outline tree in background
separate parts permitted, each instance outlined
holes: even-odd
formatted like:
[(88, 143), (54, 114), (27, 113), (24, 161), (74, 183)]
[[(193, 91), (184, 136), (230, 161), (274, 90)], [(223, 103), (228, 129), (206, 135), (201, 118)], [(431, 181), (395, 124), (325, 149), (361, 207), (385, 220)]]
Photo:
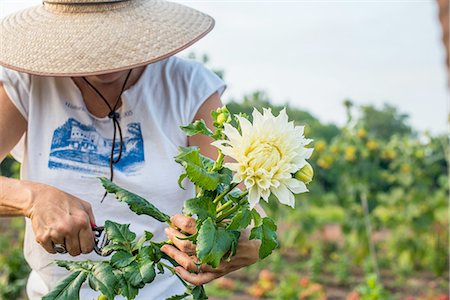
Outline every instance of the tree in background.
[(412, 129), (407, 122), (409, 117), (405, 114), (399, 112), (396, 107), (385, 103), (381, 110), (371, 105), (361, 106), (361, 121), (363, 124), (374, 138), (378, 138), (387, 142), (393, 135), (406, 136), (412, 137), (414, 133)]

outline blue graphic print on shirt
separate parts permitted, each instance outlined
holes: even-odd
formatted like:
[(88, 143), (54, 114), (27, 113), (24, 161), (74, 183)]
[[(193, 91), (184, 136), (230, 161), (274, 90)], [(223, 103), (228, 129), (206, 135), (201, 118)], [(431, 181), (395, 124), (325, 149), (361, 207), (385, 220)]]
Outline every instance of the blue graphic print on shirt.
[[(54, 131), (51, 147), (48, 167), (52, 169), (66, 169), (85, 173), (100, 174), (104, 174), (109, 168), (109, 162), (113, 140), (105, 138), (99, 134), (94, 126), (85, 125), (74, 119), (70, 118), (60, 127)], [(140, 123), (128, 123), (126, 132), (124, 131), (122, 154), (121, 160), (114, 165), (114, 169), (121, 172), (130, 173), (134, 173), (141, 167), (144, 162), (144, 147)], [(116, 139), (115, 151), (114, 156), (116, 159), (120, 150), (120, 142)]]

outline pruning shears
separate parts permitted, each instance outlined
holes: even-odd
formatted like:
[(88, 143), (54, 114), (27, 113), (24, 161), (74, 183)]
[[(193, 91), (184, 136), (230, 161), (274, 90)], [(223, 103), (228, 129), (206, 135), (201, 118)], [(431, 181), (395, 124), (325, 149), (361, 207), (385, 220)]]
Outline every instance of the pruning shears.
[(96, 226), (92, 225), (92, 230), (94, 234), (94, 250), (98, 255), (103, 256), (108, 256), (114, 251), (110, 250), (105, 252), (102, 249), (110, 243), (110, 240), (107, 235), (103, 226)]

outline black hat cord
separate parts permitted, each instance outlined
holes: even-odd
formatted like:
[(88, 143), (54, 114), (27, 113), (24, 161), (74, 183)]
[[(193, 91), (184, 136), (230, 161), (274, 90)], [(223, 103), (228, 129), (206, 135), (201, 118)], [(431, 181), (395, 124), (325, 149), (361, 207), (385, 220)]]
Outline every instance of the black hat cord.
[[(123, 137), (121, 127), (119, 122), (120, 114), (116, 111), (118, 107), (120, 100), (132, 71), (131, 69), (127, 75), (122, 87), (121, 91), (119, 95), (113, 108), (106, 99), (95, 86), (88, 81), (85, 77), (82, 77), (85, 82), (97, 93), (108, 107), (110, 111), (108, 116), (113, 122), (114, 128), (112, 144), (111, 153), (109, 162), (110, 174), (110, 181), (113, 181), (113, 164), (117, 163), (121, 160), (123, 147)], [(115, 160), (114, 154), (116, 142), (117, 130), (119, 133), (120, 142), (119, 147), (119, 155)], [(101, 201), (102, 203), (108, 193), (106, 191)]]

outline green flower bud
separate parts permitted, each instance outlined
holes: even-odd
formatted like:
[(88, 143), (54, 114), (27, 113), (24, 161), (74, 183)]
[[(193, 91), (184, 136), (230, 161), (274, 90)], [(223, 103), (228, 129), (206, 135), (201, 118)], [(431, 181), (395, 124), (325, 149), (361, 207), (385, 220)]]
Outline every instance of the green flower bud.
[(294, 174), (294, 178), (303, 182), (306, 184), (309, 184), (312, 180), (314, 175), (314, 171), (311, 165), (307, 162), (304, 167), (303, 167), (298, 171)]
[(221, 113), (217, 116), (217, 120), (216, 122), (220, 125), (221, 125), (226, 122), (228, 118), (225, 113)]
[(96, 299), (99, 300), (108, 300), (107, 296), (103, 294), (102, 294)]

